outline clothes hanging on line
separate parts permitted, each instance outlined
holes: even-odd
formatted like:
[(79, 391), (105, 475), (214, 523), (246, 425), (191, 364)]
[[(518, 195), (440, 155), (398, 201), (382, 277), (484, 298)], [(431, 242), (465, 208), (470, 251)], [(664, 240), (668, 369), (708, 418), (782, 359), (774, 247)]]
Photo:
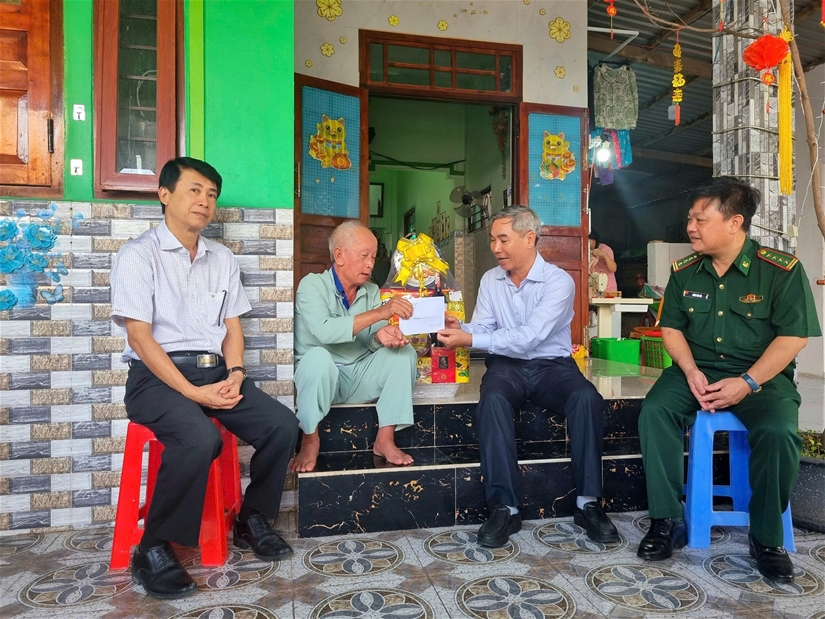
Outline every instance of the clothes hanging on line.
[(638, 94), (635, 74), (629, 66), (614, 68), (601, 64), (594, 69), (593, 87), (594, 91), (594, 108), (595, 122), (597, 126), (614, 129), (635, 129), (638, 116)]

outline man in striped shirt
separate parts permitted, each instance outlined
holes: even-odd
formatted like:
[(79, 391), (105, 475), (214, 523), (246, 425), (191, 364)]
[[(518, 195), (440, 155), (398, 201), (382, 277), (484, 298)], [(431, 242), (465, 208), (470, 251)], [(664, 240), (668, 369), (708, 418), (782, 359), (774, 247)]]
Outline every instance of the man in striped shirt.
[(214, 418), (255, 449), (250, 465), (250, 481), (234, 529), (234, 545), (252, 550), (259, 559), (273, 561), (290, 556), (292, 548), (272, 530), (267, 520), (278, 516), (287, 465), (297, 439), (297, 420), (292, 412), (248, 381), (243, 363), (244, 341), (239, 316), (252, 309), (241, 284), (239, 267), (231, 251), (199, 234), (213, 219), (223, 179), (210, 164), (185, 156), (168, 162), (161, 171), (158, 192), (165, 219), (159, 226), (126, 243), (116, 255), (111, 269), (112, 321), (125, 330), (127, 342), (122, 359), (130, 365), (124, 400), (129, 419), (150, 429), (165, 448), (141, 541), (132, 557), (132, 574), (151, 597), (175, 598), (193, 594), (198, 588), (179, 562), (169, 542), (187, 546), (197, 546), (210, 465), (223, 449), (220, 433), (209, 418)]

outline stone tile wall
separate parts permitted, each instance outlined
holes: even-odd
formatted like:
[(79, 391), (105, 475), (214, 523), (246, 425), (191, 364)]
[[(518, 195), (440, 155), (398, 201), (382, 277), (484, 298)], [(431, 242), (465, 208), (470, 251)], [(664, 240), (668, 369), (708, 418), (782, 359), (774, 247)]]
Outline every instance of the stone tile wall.
[[(54, 251), (59, 252), (69, 272), (63, 279), (65, 301), (50, 306), (41, 297), (33, 308), (0, 311), (0, 531), (80, 526), (114, 521), (127, 422), (123, 398), (128, 367), (119, 360), (125, 342), (109, 320), (110, 304), (109, 271), (113, 255), (123, 243), (162, 221), (161, 206), (144, 205), (58, 202), (55, 217), (64, 221), (78, 213), (83, 216), (70, 235), (60, 236)], [(202, 234), (229, 247), (236, 255), (253, 309), (242, 320), (246, 340), (245, 365), (260, 387), (293, 409), (293, 211), (288, 209), (251, 209), (223, 208)], [(45, 201), (0, 201), (0, 219), (11, 216), (21, 209), (29, 216), (49, 206)], [(294, 476), (289, 476), (283, 508), (294, 506)], [(242, 473), (247, 479), (251, 447), (241, 446)], [(0, 274), (0, 286), (6, 285), (5, 276)]]

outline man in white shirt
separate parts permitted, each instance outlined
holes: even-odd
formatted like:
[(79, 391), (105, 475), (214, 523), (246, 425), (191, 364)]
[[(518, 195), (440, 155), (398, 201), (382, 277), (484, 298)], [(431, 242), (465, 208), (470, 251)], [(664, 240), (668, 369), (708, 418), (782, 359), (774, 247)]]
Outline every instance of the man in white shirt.
[(536, 248), (541, 230), (540, 218), (527, 207), (515, 204), (492, 216), (490, 232), (491, 249), (500, 264), (482, 277), (472, 323), (461, 325), (454, 318), (446, 317), (447, 328), (439, 332), (438, 337), (447, 347), (468, 346), (488, 351), (486, 372), (482, 380), (480, 398), (475, 412), (486, 498), (490, 516), (477, 533), (478, 544), (490, 547), (504, 547), (509, 536), (522, 528), (519, 508), (522, 503), (518, 488), (518, 467), (514, 419), (516, 410), (528, 400), (541, 407), (565, 415), (570, 443), (572, 469), (578, 496), (574, 510), (574, 522), (584, 529), (590, 539), (602, 543), (619, 541), (617, 530), (604, 511), (599, 498), (602, 494), (603, 399), (596, 389), (582, 374), (572, 357), (571, 323), (573, 316), (574, 282), (566, 272), (544, 261)]
[(259, 559), (273, 561), (290, 556), (292, 548), (272, 530), (267, 520), (278, 516), (287, 465), (297, 438), (297, 419), (291, 411), (256, 387), (243, 366), (244, 340), (239, 316), (252, 308), (241, 284), (239, 267), (231, 251), (199, 234), (213, 219), (223, 179), (211, 165), (185, 156), (166, 163), (160, 174), (158, 192), (165, 219), (159, 226), (126, 243), (116, 255), (111, 269), (112, 321), (126, 331), (127, 342), (122, 359), (130, 364), (124, 400), (129, 419), (150, 429), (165, 447), (142, 538), (132, 557), (132, 576), (152, 597), (175, 598), (193, 594), (198, 588), (179, 562), (169, 542), (197, 547), (210, 464), (222, 450), (221, 434), (209, 419), (213, 417), (256, 450), (250, 462), (250, 481), (234, 529), (234, 545), (252, 550)]

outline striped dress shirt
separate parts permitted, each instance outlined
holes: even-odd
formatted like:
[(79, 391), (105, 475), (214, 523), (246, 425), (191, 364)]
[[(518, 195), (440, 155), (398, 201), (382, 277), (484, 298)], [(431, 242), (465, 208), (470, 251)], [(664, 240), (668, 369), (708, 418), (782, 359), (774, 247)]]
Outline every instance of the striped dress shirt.
[[(204, 351), (222, 355), (222, 344), (227, 332), (224, 320), (238, 316), (250, 310), (251, 306), (240, 280), (240, 269), (231, 250), (200, 235), (195, 260), (190, 260), (189, 252), (162, 222), (158, 227), (123, 245), (114, 258), (110, 276), (112, 300), (111, 316), (115, 325), (124, 329), (126, 317), (151, 324), (153, 338), (167, 353), (181, 350)], [(127, 341), (121, 360), (139, 359)]]

